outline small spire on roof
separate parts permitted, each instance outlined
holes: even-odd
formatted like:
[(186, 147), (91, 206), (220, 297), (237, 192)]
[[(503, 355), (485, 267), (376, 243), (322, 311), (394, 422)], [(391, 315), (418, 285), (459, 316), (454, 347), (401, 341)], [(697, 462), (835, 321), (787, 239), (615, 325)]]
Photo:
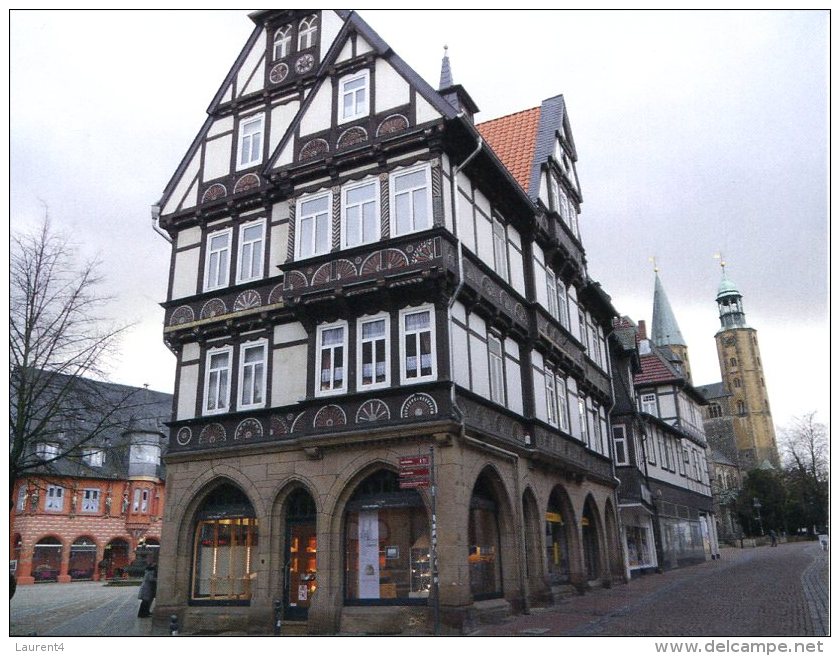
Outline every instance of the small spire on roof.
[(442, 61), (439, 86), (439, 90), (445, 89), (453, 85), (453, 81), (449, 59), (448, 54), (448, 46), (444, 44), (444, 55)]
[(656, 273), (658, 273), (659, 269), (658, 269), (655, 256), (651, 256), (650, 258), (649, 256), (649, 261), (653, 263), (654, 271)]

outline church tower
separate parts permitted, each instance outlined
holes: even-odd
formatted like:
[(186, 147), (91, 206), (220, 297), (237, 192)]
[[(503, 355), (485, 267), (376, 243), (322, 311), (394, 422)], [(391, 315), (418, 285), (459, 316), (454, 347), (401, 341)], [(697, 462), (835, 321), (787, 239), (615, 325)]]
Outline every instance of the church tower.
[(690, 365), (687, 345), (681, 333), (663, 285), (658, 274), (658, 269), (655, 268), (655, 282), (652, 323), (651, 340), (657, 346), (669, 349), (678, 358), (683, 369), (685, 373), (687, 382), (692, 383)]
[(721, 261), (722, 275), (716, 299), (718, 306), (721, 325), (715, 336), (723, 387), (731, 396), (731, 409), (740, 464), (746, 469), (769, 465), (778, 466), (779, 462), (775, 433), (763, 371), (756, 331), (747, 325), (740, 292), (725, 273), (725, 262)]

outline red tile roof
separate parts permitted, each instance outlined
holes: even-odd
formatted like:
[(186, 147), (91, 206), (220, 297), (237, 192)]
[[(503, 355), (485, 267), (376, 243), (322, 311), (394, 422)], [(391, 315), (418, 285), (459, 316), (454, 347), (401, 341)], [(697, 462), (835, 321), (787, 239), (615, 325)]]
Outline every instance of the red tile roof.
[(653, 354), (648, 355), (642, 355), (640, 358), (641, 371), (634, 376), (634, 383), (639, 384), (652, 383), (672, 381), (680, 377), (668, 366), (664, 360), (657, 355)]
[(476, 125), (479, 132), (522, 188), (528, 193), (537, 136), (540, 114), (540, 107), (535, 107)]

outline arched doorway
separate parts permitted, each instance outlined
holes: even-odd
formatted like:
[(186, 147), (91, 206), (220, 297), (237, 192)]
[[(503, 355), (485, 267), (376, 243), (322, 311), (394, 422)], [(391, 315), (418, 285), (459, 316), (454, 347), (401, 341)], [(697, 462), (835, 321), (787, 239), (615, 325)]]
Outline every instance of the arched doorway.
[(414, 489), (400, 489), (397, 474), (390, 470), (380, 469), (367, 477), (357, 486), (345, 509), (345, 603), (349, 605), (399, 605), (426, 604), (431, 588), (430, 551), (430, 523), (420, 494)]
[(62, 543), (56, 537), (44, 537), (39, 542), (34, 545), (32, 561), (32, 572), (35, 582), (57, 581), (61, 569), (62, 551)]
[(191, 598), (195, 601), (228, 605), (249, 605), (255, 576), (253, 556), (258, 543), (257, 519), (251, 502), (239, 488), (229, 483), (223, 483), (211, 490), (196, 513)]
[(71, 546), (68, 573), (72, 580), (92, 580), (94, 577), (94, 573), (96, 565), (96, 545), (92, 537), (87, 536), (83, 536), (74, 541)]
[(549, 583), (553, 585), (568, 584), (571, 580), (571, 532), (574, 527), (573, 514), (567, 494), (562, 487), (558, 486), (551, 491), (546, 512), (545, 525), (547, 559)]
[(470, 583), (470, 589), (474, 599), (479, 600), (502, 597), (503, 591), (501, 560), (501, 546), (499, 522), (499, 502), (491, 480), (487, 473), (482, 473), (478, 478), (473, 489), (470, 501), (468, 525), (468, 559)]
[(103, 561), (100, 564), (100, 578), (103, 572), (106, 578), (118, 578), (122, 576), (124, 571), (131, 561), (130, 556), (129, 543), (125, 540), (121, 538), (116, 538), (105, 545)]
[(312, 596), (317, 587), (317, 555), (316, 506), (313, 498), (304, 488), (298, 488), (289, 495), (285, 505), (286, 527), (285, 533), (284, 584), (284, 619), (301, 620), (307, 619)]
[(600, 550), (597, 519), (597, 511), (591, 498), (588, 498), (585, 504), (581, 521), (584, 564), (587, 580), (594, 580), (599, 578), (600, 574)]

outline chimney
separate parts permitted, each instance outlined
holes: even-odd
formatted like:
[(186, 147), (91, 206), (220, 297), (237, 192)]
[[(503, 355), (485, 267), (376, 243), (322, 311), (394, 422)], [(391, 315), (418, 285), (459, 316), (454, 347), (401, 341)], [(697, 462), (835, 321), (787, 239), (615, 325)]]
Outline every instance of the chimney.
[(639, 320), (638, 323), (638, 328), (639, 340), (646, 340), (647, 338), (646, 328), (646, 324), (645, 320)]

